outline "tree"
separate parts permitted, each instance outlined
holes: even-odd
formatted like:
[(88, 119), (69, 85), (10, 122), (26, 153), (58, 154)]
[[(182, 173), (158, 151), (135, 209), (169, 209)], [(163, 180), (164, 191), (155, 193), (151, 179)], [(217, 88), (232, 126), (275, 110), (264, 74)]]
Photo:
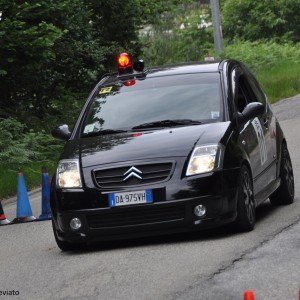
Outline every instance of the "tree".
[(158, 5), (159, 1), (154, 4), (151, 2), (155, 10), (160, 11), (159, 20), (151, 19), (155, 22), (153, 26), (149, 26), (150, 30), (143, 32), (142, 38), (143, 44), (143, 53), (146, 58), (147, 63), (151, 65), (159, 65), (168, 64), (191, 61), (201, 61), (205, 56), (210, 55), (214, 52), (213, 47), (213, 34), (211, 24), (210, 8), (206, 6), (202, 6), (198, 5), (193, 1), (188, 0), (184, 1), (173, 1), (169, 0), (168, 10), (164, 11), (166, 3), (161, 6)]
[(32, 12), (41, 6), (37, 3), (30, 6), (27, 2), (20, 5), (13, 1), (2, 1), (1, 6), (3, 13), (2, 19), (0, 23), (0, 54), (1, 58), (0, 73), (1, 78), (0, 85), (0, 92), (1, 115), (5, 116), (7, 111), (9, 113), (22, 103), (29, 93), (28, 88), (36, 85), (36, 78), (35, 74), (39, 72), (40, 66), (55, 59), (54, 44), (63, 35), (63, 31), (53, 25), (42, 20), (35, 24), (31, 18)]
[[(58, 1), (46, 0), (21, 1), (13, 0), (0, 0), (0, 9), (3, 13), (0, 23), (0, 117), (14, 116), (31, 126), (40, 126), (49, 129), (56, 120), (60, 120), (62, 115), (71, 118), (75, 115), (92, 87), (105, 71), (112, 67), (117, 49), (124, 49), (128, 47), (134, 47), (138, 49), (135, 31), (135, 16), (130, 7), (130, 1), (127, 1), (122, 10), (118, 7), (119, 1), (111, 1), (67, 0)], [(117, 28), (119, 22), (125, 27)]]
[(43, 0), (22, 1), (18, 0), (0, 0), (0, 9), (3, 13), (0, 23), (0, 118), (14, 117), (27, 124), (29, 128), (40, 128), (50, 129), (54, 123), (64, 121), (71, 122), (94, 84), (100, 79), (103, 73), (114, 69), (115, 54), (125, 50), (138, 57), (141, 49), (137, 31), (145, 24), (155, 24), (167, 29), (172, 26), (172, 22), (181, 22), (177, 16), (185, 13), (185, 6), (194, 0), (160, 0), (156, 1), (142, 0), (63, 0), (59, 1)]
[(253, 41), (261, 39), (273, 39), (285, 41), (289, 40), (297, 43), (300, 39), (300, 0), (275, 0), (271, 1), (267, 0), (226, 0), (223, 5), (222, 15), (223, 17), (223, 22), (224, 36), (230, 39), (239, 38)]
[(91, 24), (95, 34), (95, 37), (100, 41), (102, 46), (106, 47), (108, 50), (105, 63), (104, 64), (107, 71), (114, 67), (116, 54), (121, 51), (129, 52), (134, 55), (139, 53), (140, 46), (138, 42), (137, 29), (140, 19), (137, 14), (138, 8), (134, 0), (121, 1), (117, 0), (86, 0), (85, 2), (91, 10)]

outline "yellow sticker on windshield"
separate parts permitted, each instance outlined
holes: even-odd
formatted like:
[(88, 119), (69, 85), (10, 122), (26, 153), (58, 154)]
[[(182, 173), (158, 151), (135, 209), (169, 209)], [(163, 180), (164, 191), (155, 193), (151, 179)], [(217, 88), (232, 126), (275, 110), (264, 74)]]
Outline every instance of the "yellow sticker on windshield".
[(112, 88), (112, 86), (110, 87), (105, 87), (100, 90), (99, 94), (106, 94), (111, 92)]

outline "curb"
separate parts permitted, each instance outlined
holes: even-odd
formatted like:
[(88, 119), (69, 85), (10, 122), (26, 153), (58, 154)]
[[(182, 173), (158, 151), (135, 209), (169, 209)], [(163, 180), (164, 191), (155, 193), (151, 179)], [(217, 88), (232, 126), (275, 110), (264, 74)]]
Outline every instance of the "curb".
[[(17, 199), (17, 196), (15, 196), (13, 197), (0, 200), (3, 206), (13, 203), (15, 203)], [(36, 189), (35, 189), (28, 192), (28, 196), (33, 196), (41, 192), (42, 188), (41, 187)]]

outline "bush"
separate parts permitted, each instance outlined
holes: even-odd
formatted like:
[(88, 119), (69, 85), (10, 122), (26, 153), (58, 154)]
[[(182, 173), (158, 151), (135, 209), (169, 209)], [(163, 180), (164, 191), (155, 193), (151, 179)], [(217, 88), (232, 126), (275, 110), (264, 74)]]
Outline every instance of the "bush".
[(41, 185), (41, 171), (42, 167), (46, 167), (51, 178), (54, 173), (56, 166), (55, 162), (44, 161), (42, 162), (33, 162), (21, 165), (3, 164), (1, 162), (0, 173), (0, 200), (7, 197), (15, 195), (17, 191), (17, 177), (20, 170), (23, 172), (26, 184), (27, 189), (30, 190), (37, 187), (37, 186)]
[(185, 35), (179, 34), (173, 34), (157, 33), (154, 37), (150, 37), (147, 41), (143, 40), (145, 47), (143, 50), (143, 58), (149, 66), (155, 66), (168, 64), (188, 62), (199, 61), (203, 60), (204, 56), (214, 51), (211, 43), (207, 42), (201, 42), (201, 39), (193, 39), (192, 36)]
[(236, 38), (253, 41), (261, 39), (275, 39), (279, 41), (287, 41), (300, 42), (300, 0), (275, 0), (271, 1), (267, 0), (225, 0), (222, 10), (224, 37), (232, 40)]
[(224, 59), (236, 59), (245, 63), (257, 77), (268, 97), (271, 102), (292, 96), (300, 92), (300, 79), (299, 75), (300, 63), (300, 43), (296, 44), (279, 44), (273, 41), (263, 42), (237, 41), (236, 43), (226, 46), (221, 56)]
[(198, 8), (193, 5), (191, 5), (186, 8), (187, 10), (178, 15), (177, 13), (170, 17), (168, 23), (159, 28), (153, 27), (148, 35), (141, 35), (141, 41), (144, 60), (150, 65), (159, 65), (203, 60), (204, 57), (214, 52), (212, 27), (208, 26), (211, 20), (210, 15), (210, 11), (206, 8)]
[(257, 77), (268, 97), (271, 102), (275, 102), (277, 100), (293, 96), (300, 93), (300, 78), (299, 74), (300, 66), (300, 61), (290, 61), (281, 61), (275, 65), (270, 68), (265, 69), (261, 69), (256, 73)]
[(236, 43), (226, 46), (220, 58), (235, 59), (242, 61), (253, 71), (256, 72), (261, 69), (266, 69), (277, 64), (279, 62), (286, 61), (295, 62), (300, 61), (300, 43), (296, 44), (279, 44), (273, 41), (258, 42), (242, 41), (237, 41)]
[(26, 126), (11, 117), (0, 121), (0, 146), (1, 150), (0, 155), (0, 164), (8, 164), (21, 165), (35, 161), (55, 160), (57, 157), (62, 147), (61, 143), (53, 139), (50, 135), (43, 132), (36, 132), (32, 131), (26, 132)]

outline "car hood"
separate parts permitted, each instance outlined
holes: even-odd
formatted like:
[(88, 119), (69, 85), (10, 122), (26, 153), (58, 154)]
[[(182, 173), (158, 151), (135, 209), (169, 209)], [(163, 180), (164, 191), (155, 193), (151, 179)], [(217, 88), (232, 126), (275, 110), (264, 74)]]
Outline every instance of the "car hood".
[(97, 165), (127, 161), (157, 158), (167, 158), (179, 156), (186, 157), (190, 154), (196, 144), (201, 145), (221, 142), (221, 141), (229, 127), (230, 122), (215, 123), (199, 125), (140, 132), (141, 133), (135, 133), (113, 134), (87, 138), (82, 138), (78, 140), (72, 140), (67, 143), (62, 158), (81, 158), (83, 168)]

